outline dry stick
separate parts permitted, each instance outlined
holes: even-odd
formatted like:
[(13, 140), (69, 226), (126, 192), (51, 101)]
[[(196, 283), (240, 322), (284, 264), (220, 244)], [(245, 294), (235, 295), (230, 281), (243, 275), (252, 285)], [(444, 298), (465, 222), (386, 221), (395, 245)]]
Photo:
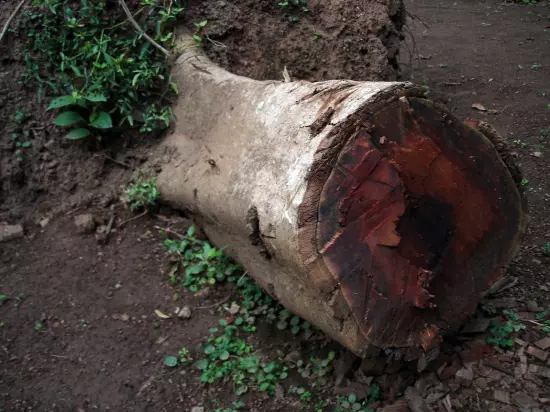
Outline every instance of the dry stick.
[(147, 210), (141, 214), (126, 220), (125, 220), (116, 226), (117, 229), (121, 227), (123, 225), (129, 222), (137, 219), (147, 214), (148, 212)]
[(12, 20), (18, 12), (25, 2), (27, 0), (21, 0), (21, 1), (18, 5), (14, 11), (10, 16), (6, 22), (0, 34), (0, 40), (1, 42), (3, 38), (8, 29), (10, 24)]
[(228, 300), (233, 294), (232, 293), (220, 301), (212, 305), (204, 306), (194, 307), (194, 309), (206, 309), (216, 307), (222, 304)]
[(171, 233), (175, 235), (181, 239), (185, 239), (185, 236), (182, 235), (168, 228), (163, 228), (159, 226), (154, 226), (155, 228), (166, 232)]
[(143, 30), (138, 24), (133, 17), (124, 0), (119, 0), (119, 2), (125, 13), (132, 24), (136, 29), (139, 32), (143, 35), (143, 37), (164, 54), (169, 57), (169, 52), (164, 48), (156, 42), (148, 35)]

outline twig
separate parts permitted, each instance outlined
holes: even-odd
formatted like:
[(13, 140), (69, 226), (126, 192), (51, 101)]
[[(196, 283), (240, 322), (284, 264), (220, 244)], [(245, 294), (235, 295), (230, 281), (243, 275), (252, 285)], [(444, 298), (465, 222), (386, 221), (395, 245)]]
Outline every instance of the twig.
[(429, 26), (421, 19), (418, 16), (411, 13), (407, 11), (406, 10), (406, 14), (413, 20), (417, 20), (428, 29), (429, 29)]
[(21, 0), (21, 1), (18, 5), (14, 11), (10, 16), (6, 22), (0, 34), (0, 40), (1, 42), (3, 38), (8, 29), (10, 24), (12, 20), (19, 11), (21, 7), (22, 7), (26, 0)]
[(163, 228), (159, 226), (154, 226), (155, 228), (166, 232), (171, 233), (175, 235), (181, 239), (185, 239), (185, 236), (182, 235), (168, 228)]
[(125, 224), (129, 222), (137, 219), (147, 214), (148, 212), (147, 210), (141, 214), (126, 220), (125, 220), (116, 226), (116, 228), (118, 228)]
[(137, 31), (142, 34), (144, 38), (148, 41), (155, 47), (168, 57), (170, 53), (164, 48), (156, 42), (148, 35), (143, 30), (135, 20), (132, 15), (127, 5), (124, 0), (119, 0), (120, 4), (127, 16), (130, 21)]
[(52, 354), (51, 355), (52, 357), (64, 359), (69, 359), (69, 357), (65, 356), (58, 355)]
[(220, 305), (227, 301), (233, 294), (232, 292), (231, 294), (230, 294), (222, 300), (212, 305), (204, 306), (194, 307), (194, 309), (207, 309), (219, 306)]

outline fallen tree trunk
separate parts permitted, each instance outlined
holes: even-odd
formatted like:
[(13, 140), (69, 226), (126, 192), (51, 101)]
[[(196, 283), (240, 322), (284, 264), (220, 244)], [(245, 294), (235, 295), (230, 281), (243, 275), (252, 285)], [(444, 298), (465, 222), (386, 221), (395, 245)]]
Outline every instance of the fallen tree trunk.
[(178, 207), (188, 210), (216, 246), (222, 247), (246, 268), (268, 293), (359, 355), (364, 355), (370, 344), (384, 348), (428, 348), (437, 344), (440, 331), (456, 329), (476, 307), (480, 294), (499, 278), (515, 252), (526, 221), (520, 193), (512, 175), (487, 137), (453, 117), (448, 111), (423, 97), (422, 90), (408, 83), (343, 81), (309, 82), (256, 81), (231, 74), (211, 63), (194, 48), (187, 47), (172, 73), (181, 93), (175, 108), (177, 119), (174, 131), (163, 143), (172, 155), (163, 167), (157, 182), (163, 198)]

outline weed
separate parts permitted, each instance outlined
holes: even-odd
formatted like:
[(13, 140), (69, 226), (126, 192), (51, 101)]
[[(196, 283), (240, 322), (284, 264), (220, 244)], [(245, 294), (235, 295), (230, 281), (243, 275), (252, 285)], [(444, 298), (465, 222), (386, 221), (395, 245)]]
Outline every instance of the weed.
[(208, 21), (204, 20), (198, 23), (194, 23), (195, 27), (195, 31), (193, 35), (194, 40), (198, 43), (202, 43), (202, 42), (204, 38), (204, 27), (207, 25)]
[(544, 256), (550, 257), (550, 242), (547, 242), (542, 248), (542, 252)]
[(515, 140), (512, 142), (517, 145), (521, 146), (521, 148), (526, 148), (528, 146), (527, 143), (524, 142), (519, 139)]
[(540, 132), (541, 135), (544, 136), (550, 136), (550, 129), (541, 129)]
[(512, 334), (526, 328), (526, 326), (521, 320), (518, 314), (508, 310), (504, 310), (503, 313), (507, 321), (503, 324), (495, 319), (491, 319), (491, 326), (489, 330), (489, 335), (486, 342), (496, 348), (511, 348), (513, 345), (513, 341), (511, 338)]
[(219, 322), (224, 331), (220, 335), (215, 337), (214, 333), (218, 332), (218, 328), (211, 328), (211, 336), (203, 350), (207, 357), (196, 362), (195, 366), (202, 371), (201, 381), (205, 383), (213, 383), (219, 380), (230, 380), (236, 387), (235, 393), (239, 396), (247, 392), (252, 385), (259, 390), (270, 394), (274, 393), (276, 383), (280, 380), (286, 379), (288, 375), (288, 368), (281, 362), (263, 362), (252, 354), (256, 350), (237, 335), (238, 328), (234, 325), (229, 325), (225, 319), (221, 319)]
[(219, 408), (214, 411), (216, 412), (238, 412), (240, 407), (241, 408), (245, 406), (246, 405), (242, 402), (240, 401), (236, 401), (232, 403), (232, 407), (230, 408), (225, 408), (223, 409)]
[(332, 363), (335, 357), (335, 353), (331, 351), (328, 354), (326, 358), (311, 357), (309, 362), (304, 362), (303, 360), (299, 360), (293, 365), (290, 367), (296, 368), (298, 372), (303, 378), (310, 379), (316, 379), (312, 385), (314, 387), (319, 387), (321, 382), (321, 378), (328, 375), (333, 369)]
[(545, 311), (538, 313), (535, 318), (537, 322), (536, 323), (541, 329), (542, 332), (546, 333), (550, 333), (550, 320), (545, 319), (548, 315), (548, 310), (545, 310)]
[(535, 63), (531, 65), (531, 69), (536, 70), (540, 69), (541, 67), (542, 69), (542, 64), (538, 63)]
[(314, 412), (323, 412), (324, 408), (325, 408), (329, 405), (328, 404), (327, 402), (323, 400), (320, 400), (315, 404), (314, 408)]
[(17, 297), (16, 298), (16, 304), (15, 302), (14, 307), (18, 308), (23, 302), (26, 298), (26, 295), (23, 293), (19, 293)]
[(351, 412), (355, 411), (362, 412), (374, 412), (369, 406), (378, 400), (380, 396), (380, 387), (376, 383), (372, 383), (370, 387), (367, 398), (361, 401), (358, 400), (356, 394), (351, 394), (346, 397), (341, 397), (338, 399), (338, 403), (335, 409), (334, 408), (334, 412)]
[(42, 329), (43, 328), (43, 324), (39, 321), (37, 321), (34, 326), (35, 329), (38, 330)]
[(285, 8), (298, 8), (302, 10), (305, 13), (309, 12), (308, 4), (307, 0), (283, 0), (285, 1), (277, 2), (278, 6)]
[(131, 184), (129, 186), (124, 193), (124, 199), (130, 206), (130, 210), (150, 209), (155, 207), (160, 195), (156, 185), (156, 178), (153, 177), (147, 180), (143, 180), (139, 179), (137, 183)]
[(4, 322), (0, 321), (0, 327), (3, 327), (5, 325)]
[(319, 35), (316, 31), (315, 33), (314, 31), (313, 40), (317, 40), (319, 39)]
[[(69, 139), (81, 139), (90, 136), (101, 139), (105, 133), (117, 126), (142, 124), (141, 130), (149, 131), (166, 128), (171, 113), (168, 100), (170, 91), (178, 92), (168, 74), (165, 56), (143, 39), (142, 35), (133, 29), (122, 13), (112, 12), (110, 2), (81, 0), (81, 6), (75, 7), (71, 0), (34, 0), (32, 8), (24, 14), (22, 29), (27, 39), (25, 58), (26, 70), (20, 81), (28, 86), (37, 88), (39, 101), (45, 92), (56, 97), (49, 106), (49, 110), (64, 110), (55, 120), (55, 125), (73, 128), (65, 137)], [(177, 16), (183, 11), (179, 0), (175, 0), (168, 5), (159, 0), (142, 0), (140, 9), (133, 13), (141, 26), (147, 33), (154, 33), (153, 38), (167, 47), (173, 46), (172, 26)]]
[(521, 185), (524, 186), (528, 185), (529, 181), (527, 179), (523, 178), (521, 181)]
[(15, 142), (15, 145), (16, 149), (14, 153), (15, 156), (18, 161), (23, 161), (23, 150), (21, 149), (24, 149), (32, 147), (32, 142), (30, 141), (22, 141), (19, 139), (20, 135), (16, 133), (12, 133), (11, 138), (11, 140)]
[(6, 295), (0, 295), (0, 302), (4, 302), (8, 300), (10, 298)]
[(22, 110), (18, 110), (15, 116), (15, 121), (19, 123), (23, 123), (27, 118), (27, 117), (23, 111)]
[(227, 278), (231, 281), (236, 280), (236, 275), (241, 269), (239, 265), (235, 265), (224, 255), (222, 250), (212, 247), (208, 242), (200, 240), (195, 237), (195, 229), (192, 225), (188, 230), (184, 239), (179, 240), (165, 239), (164, 244), (170, 253), (177, 255), (178, 259), (173, 263), (170, 272), (170, 280), (173, 285), (179, 284), (182, 287), (189, 290), (194, 293), (198, 291), (205, 286), (213, 285), (217, 282), (224, 282)]
[(178, 358), (175, 356), (166, 356), (164, 359), (164, 364), (168, 367), (174, 367), (178, 365)]
[(179, 357), (179, 363), (182, 365), (184, 365), (192, 361), (193, 361), (193, 359), (190, 354), (189, 350), (184, 347), (182, 347), (178, 353)]

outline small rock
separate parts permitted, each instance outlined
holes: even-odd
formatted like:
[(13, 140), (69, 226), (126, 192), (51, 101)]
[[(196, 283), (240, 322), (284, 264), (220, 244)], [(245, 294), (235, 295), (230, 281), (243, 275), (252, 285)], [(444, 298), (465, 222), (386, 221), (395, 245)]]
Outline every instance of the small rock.
[(469, 334), (484, 333), (488, 328), (490, 324), (490, 318), (474, 318), (467, 323), (461, 331), (461, 333), (465, 334)]
[(534, 258), (533, 257), (532, 262), (538, 265), (542, 264), (542, 261), (538, 259)]
[(74, 221), (77, 228), (77, 232), (81, 234), (87, 234), (91, 233), (95, 230), (96, 224), (93, 218), (92, 214), (83, 214), (75, 217)]
[(542, 156), (542, 152), (538, 151), (534, 152), (533, 151), (532, 155), (538, 158), (540, 158)]
[(525, 392), (517, 392), (512, 395), (512, 399), (514, 403), (515, 404), (520, 408), (523, 410), (526, 409), (538, 406), (538, 403)]
[(44, 228), (48, 225), (50, 220), (47, 218), (41, 219), (39, 223), (42, 228)]
[(543, 350), (550, 348), (550, 337), (546, 337), (536, 342), (535, 343), (536, 346)]
[(430, 412), (431, 410), (420, 395), (417, 390), (413, 387), (408, 387), (405, 392), (405, 399), (407, 400), (408, 406), (412, 412)]
[(526, 303), (528, 311), (533, 312), (539, 312), (539, 308), (537, 302), (535, 301), (527, 301)]
[(457, 381), (461, 383), (464, 386), (470, 386), (473, 379), (473, 373), (470, 369), (462, 368), (457, 371), (457, 372), (455, 377)]
[(519, 338), (515, 338), (514, 341), (517, 344), (523, 347), (526, 346), (527, 346), (527, 342)]
[(499, 402), (507, 404), (510, 404), (510, 396), (509, 392), (501, 390), (494, 390), (493, 395), (493, 399)]
[(544, 362), (548, 357), (548, 353), (545, 351), (537, 348), (533, 346), (529, 346), (526, 351), (527, 354), (532, 356)]
[(113, 319), (120, 320), (125, 322), (129, 320), (130, 318), (131, 317), (127, 314), (116, 314), (112, 315), (112, 317)]
[(240, 308), (240, 306), (233, 302), (228, 310), (228, 311), (231, 315), (235, 315), (239, 312)]
[(205, 408), (204, 407), (200, 407), (196, 406), (198, 407), (193, 407), (191, 410), (191, 412), (204, 412), (205, 410)]
[(206, 287), (202, 289), (195, 294), (196, 297), (204, 299), (208, 298), (210, 295), (211, 291), (210, 287)]
[(545, 377), (550, 378), (550, 368), (548, 368), (533, 364), (530, 364), (528, 368), (528, 372), (531, 374), (537, 375)]
[(23, 231), (23, 227), (20, 225), (1, 225), (0, 223), (0, 242), (5, 242), (17, 239), (23, 237), (24, 232)]
[(192, 314), (190, 308), (187, 306), (185, 306), (181, 308), (181, 309), (177, 314), (177, 316), (181, 319), (187, 319), (191, 318)]

